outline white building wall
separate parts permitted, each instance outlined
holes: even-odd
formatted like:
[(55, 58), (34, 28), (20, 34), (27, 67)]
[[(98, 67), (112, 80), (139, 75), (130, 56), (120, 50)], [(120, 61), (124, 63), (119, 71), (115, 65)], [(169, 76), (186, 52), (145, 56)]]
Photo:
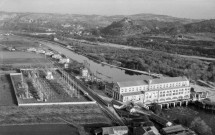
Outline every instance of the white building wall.
[[(190, 99), (190, 86), (189, 81), (182, 81), (180, 82), (164, 83), (158, 84), (154, 84), (138, 86), (124, 87), (119, 87), (118, 84), (115, 84), (113, 91), (115, 92), (115, 97), (114, 99), (123, 101), (124, 102), (128, 100), (139, 100), (144, 102), (148, 102), (148, 101), (152, 102), (156, 102), (160, 103), (165, 102), (169, 102), (174, 101), (179, 99), (179, 97), (182, 97), (183, 100), (185, 97), (189, 97)], [(126, 93), (136, 92), (140, 91), (144, 91), (146, 93), (140, 96), (132, 96), (122, 97), (122, 93)], [(186, 88), (184, 87), (187, 86)], [(183, 87), (185, 88), (182, 88)], [(114, 98), (114, 95), (113, 96)], [(162, 99), (164, 100), (161, 100)]]

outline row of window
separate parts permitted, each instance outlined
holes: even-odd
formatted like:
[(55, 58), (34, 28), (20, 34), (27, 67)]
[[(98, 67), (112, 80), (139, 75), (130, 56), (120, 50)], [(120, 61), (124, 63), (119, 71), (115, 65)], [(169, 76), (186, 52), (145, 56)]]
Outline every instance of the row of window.
[(171, 98), (169, 97), (165, 99), (166, 98), (162, 98), (158, 100), (160, 101), (170, 100), (177, 99), (187, 99), (191, 96), (190, 95), (187, 95), (183, 96), (175, 97)]
[[(154, 85), (152, 85), (151, 84), (150, 89), (154, 89), (165, 88), (179, 86), (185, 86), (188, 84), (184, 83), (176, 83), (176, 85), (172, 84), (168, 84), (162, 85), (164, 84), (156, 85), (158, 84)], [(131, 88), (122, 88), (120, 92), (122, 93), (139, 91), (146, 90), (148, 89), (148, 84), (147, 86), (137, 87), (133, 88), (135, 87)]]
[(174, 93), (177, 92), (175, 93), (182, 92), (183, 94), (183, 91), (190, 91), (190, 89), (188, 88), (181, 88), (183, 89), (176, 90), (172, 90), (164, 91), (160, 91), (160, 94), (170, 93)]
[(151, 84), (150, 89), (154, 89), (165, 88), (174, 87), (187, 86), (190, 84), (186, 82), (179, 82), (177, 83), (163, 84), (158, 85), (156, 84), (157, 85), (152, 85)]
[(147, 87), (138, 87), (140, 88), (137, 87), (135, 88), (130, 88), (126, 89), (128, 88), (122, 89), (121, 88), (121, 93), (123, 93), (126, 92), (124, 93), (129, 92), (134, 92), (139, 91), (146, 90)]

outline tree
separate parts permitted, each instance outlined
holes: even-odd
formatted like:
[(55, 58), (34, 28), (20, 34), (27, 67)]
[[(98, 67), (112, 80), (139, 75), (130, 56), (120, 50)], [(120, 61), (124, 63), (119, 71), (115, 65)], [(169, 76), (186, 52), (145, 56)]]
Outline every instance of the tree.
[(190, 127), (192, 129), (197, 133), (200, 135), (213, 135), (212, 132), (211, 128), (199, 117), (195, 117), (197, 118), (193, 118), (195, 119), (191, 122)]
[(154, 113), (158, 115), (160, 115), (162, 111), (161, 106), (156, 103), (153, 103), (152, 106), (152, 108), (151, 108)]

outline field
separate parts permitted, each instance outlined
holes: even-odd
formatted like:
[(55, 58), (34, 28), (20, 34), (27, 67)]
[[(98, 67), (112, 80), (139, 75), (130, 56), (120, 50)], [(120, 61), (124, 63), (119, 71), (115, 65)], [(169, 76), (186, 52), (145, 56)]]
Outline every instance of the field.
[(15, 97), (13, 88), (10, 80), (9, 75), (0, 75), (0, 106), (11, 106), (16, 105)]
[[(15, 36), (1, 36), (0, 39), (0, 66), (3, 67), (3, 65), (9, 65), (13, 67), (13, 68), (32, 67), (44, 67), (44, 65), (47, 66), (51, 67), (52, 66), (51, 62), (47, 59), (46, 59), (44, 55), (33, 53), (26, 52), (27, 49), (32, 47), (36, 48), (40, 48), (41, 47), (39, 43), (34, 41), (33, 41), (23, 38)], [(13, 51), (9, 51), (8, 48), (14, 48), (17, 50)]]
[(25, 38), (23, 38), (16, 36), (1, 36), (0, 39), (0, 44), (6, 47), (14, 47), (19, 50), (20, 50), (32, 47), (39, 47), (39, 43), (37, 42), (32, 42), (32, 41)]
[(51, 66), (51, 62), (44, 57), (44, 56), (33, 53), (23, 52), (14, 52), (4, 51), (0, 51), (0, 65), (5, 65), (3, 64), (9, 65), (13, 65), (14, 67), (18, 67), (22, 66), (21, 67), (29, 65), (34, 66), (38, 65), (39, 66), (44, 65)]
[(0, 125), (21, 124), (36, 124), (53, 123), (51, 124), (58, 123), (66, 123), (59, 118), (62, 118), (66, 120), (74, 123), (83, 125), (88, 124), (101, 123), (106, 124), (110, 124), (111, 122), (102, 112), (100, 108), (96, 104), (93, 104), (89, 105), (69, 105), (41, 106), (26, 107), (10, 106), (0, 106)]
[(3, 135), (45, 135), (71, 135), (72, 132), (72, 135), (80, 135), (77, 129), (77, 128), (74, 127), (70, 125), (64, 124), (40, 124), (42, 125), (36, 124), (38, 125), (16, 125), (4, 126), (0, 126), (0, 134)]

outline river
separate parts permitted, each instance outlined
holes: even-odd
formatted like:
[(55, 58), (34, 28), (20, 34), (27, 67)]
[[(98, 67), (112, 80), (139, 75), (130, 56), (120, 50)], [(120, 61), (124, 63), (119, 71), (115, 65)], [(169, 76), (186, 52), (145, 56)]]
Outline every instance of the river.
[(116, 68), (108, 66), (109, 65), (103, 65), (99, 63), (97, 63), (82, 55), (80, 55), (65, 48), (61, 46), (47, 42), (42, 42), (41, 40), (42, 44), (43, 44), (56, 51), (60, 52), (60, 53), (65, 55), (70, 58), (79, 62), (82, 63), (86, 60), (89, 64), (90, 70), (100, 78), (109, 82), (129, 81), (132, 80), (138, 80), (142, 79), (143, 80), (153, 78), (150, 76), (138, 73), (130, 72)]

